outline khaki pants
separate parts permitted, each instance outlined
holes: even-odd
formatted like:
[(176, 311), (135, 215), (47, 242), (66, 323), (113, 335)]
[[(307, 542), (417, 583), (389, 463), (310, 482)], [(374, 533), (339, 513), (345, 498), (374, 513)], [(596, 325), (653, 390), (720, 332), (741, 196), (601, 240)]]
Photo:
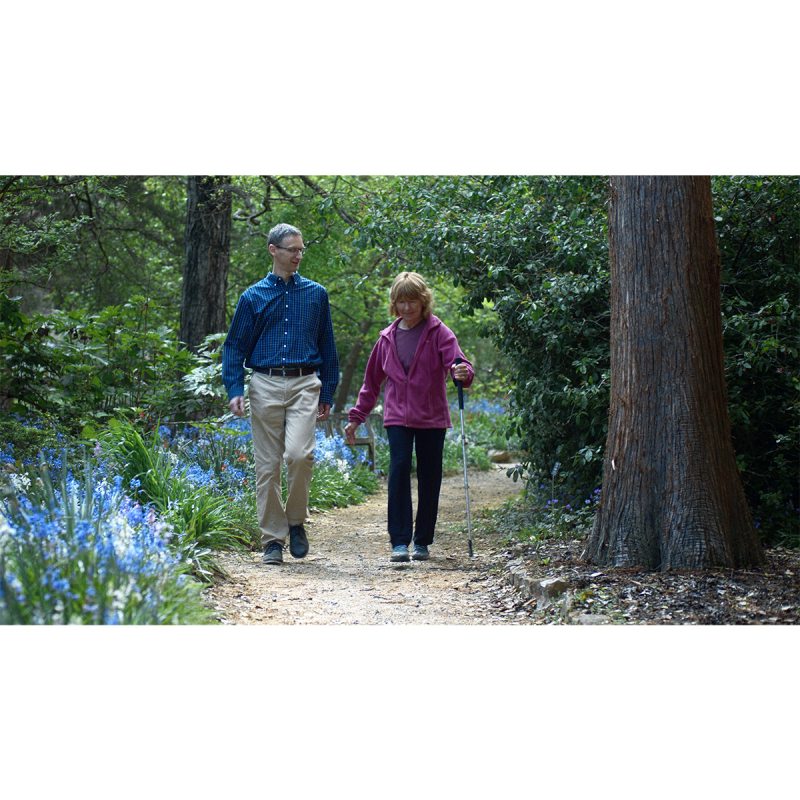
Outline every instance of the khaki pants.
[[(318, 410), (321, 382), (316, 374), (297, 377), (276, 377), (254, 372), (250, 380), (249, 396), (255, 463), (257, 501), (262, 547), (274, 540), (285, 541), (290, 525), (302, 524), (308, 516), (309, 487), (313, 468), (316, 418)], [(281, 498), (281, 467), (285, 456), (288, 478), (288, 492), (285, 508)]]

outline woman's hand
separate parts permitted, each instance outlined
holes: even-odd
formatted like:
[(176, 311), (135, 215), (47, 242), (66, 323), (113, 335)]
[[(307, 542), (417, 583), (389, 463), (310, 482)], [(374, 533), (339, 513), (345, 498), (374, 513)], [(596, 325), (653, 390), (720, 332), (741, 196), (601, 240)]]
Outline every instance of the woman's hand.
[(469, 378), (469, 370), (467, 366), (464, 362), (460, 362), (460, 363), (452, 365), (451, 369), (454, 379), (463, 382)]
[(355, 433), (359, 425), (357, 422), (351, 421), (345, 426), (344, 430), (347, 443), (352, 446), (355, 445)]

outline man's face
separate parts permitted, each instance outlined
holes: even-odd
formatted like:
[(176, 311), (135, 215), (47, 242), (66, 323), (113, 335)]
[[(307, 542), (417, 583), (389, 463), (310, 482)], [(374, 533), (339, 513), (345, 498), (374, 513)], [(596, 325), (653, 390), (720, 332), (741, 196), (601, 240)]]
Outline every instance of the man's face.
[(303, 256), (304, 250), (304, 246), (302, 236), (296, 235), (292, 235), (284, 238), (279, 245), (269, 245), (269, 251), (273, 258), (276, 266), (280, 271), (291, 274), (297, 271)]

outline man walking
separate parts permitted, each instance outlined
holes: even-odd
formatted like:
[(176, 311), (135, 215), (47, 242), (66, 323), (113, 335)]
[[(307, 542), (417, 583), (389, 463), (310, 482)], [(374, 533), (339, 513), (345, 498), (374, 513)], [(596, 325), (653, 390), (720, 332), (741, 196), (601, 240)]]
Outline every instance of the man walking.
[[(300, 230), (283, 222), (269, 230), (268, 247), (273, 260), (272, 272), (241, 294), (223, 347), (222, 372), (231, 412), (244, 417), (244, 366), (252, 368), (249, 396), (255, 462), (257, 502), (264, 564), (280, 565), (283, 561), (283, 550), (288, 532), (290, 554), (297, 559), (307, 555), (309, 544), (303, 524), (308, 514), (309, 487), (312, 473), (316, 421), (328, 419), (339, 374), (328, 296), (323, 286), (297, 274), (305, 249)], [(284, 457), (287, 465), (288, 491), (285, 506), (281, 498), (281, 467)]]

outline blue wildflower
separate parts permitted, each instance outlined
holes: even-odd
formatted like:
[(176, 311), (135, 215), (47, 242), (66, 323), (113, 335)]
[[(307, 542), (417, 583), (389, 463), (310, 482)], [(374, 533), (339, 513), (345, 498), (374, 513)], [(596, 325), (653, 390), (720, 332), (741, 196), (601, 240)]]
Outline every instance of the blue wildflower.
[(14, 447), (13, 443), (7, 443), (0, 452), (0, 463), (7, 464), (15, 464), (15, 458), (13, 452)]

